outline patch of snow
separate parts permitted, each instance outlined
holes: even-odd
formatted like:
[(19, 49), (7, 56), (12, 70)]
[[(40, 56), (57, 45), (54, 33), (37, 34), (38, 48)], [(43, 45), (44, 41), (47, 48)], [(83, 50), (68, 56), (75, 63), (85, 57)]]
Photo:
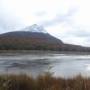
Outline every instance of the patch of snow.
[(47, 33), (47, 31), (42, 27), (44, 26), (40, 26), (36, 24), (35, 23), (34, 25), (27, 27), (23, 30), (33, 32), (42, 33)]

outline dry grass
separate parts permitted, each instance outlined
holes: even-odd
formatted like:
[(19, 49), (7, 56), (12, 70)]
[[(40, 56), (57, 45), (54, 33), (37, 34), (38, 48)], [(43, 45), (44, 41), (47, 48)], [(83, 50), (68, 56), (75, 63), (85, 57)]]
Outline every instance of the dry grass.
[(37, 76), (39, 77), (35, 78), (25, 75), (1, 75), (0, 78), (0, 90), (90, 90), (90, 78), (84, 78), (80, 76), (74, 77), (76, 78), (68, 79), (58, 78), (51, 76), (53, 75), (46, 73), (48, 74), (41, 76)]

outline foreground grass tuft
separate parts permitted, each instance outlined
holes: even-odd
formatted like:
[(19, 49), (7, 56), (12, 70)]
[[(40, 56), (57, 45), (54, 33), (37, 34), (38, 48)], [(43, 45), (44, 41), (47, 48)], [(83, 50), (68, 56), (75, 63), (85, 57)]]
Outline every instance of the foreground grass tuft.
[(31, 77), (26, 75), (1, 75), (0, 78), (0, 90), (90, 90), (90, 78), (84, 78), (80, 76), (75, 77), (71, 79), (66, 79), (53, 77), (51, 74), (47, 74), (45, 75), (40, 75), (36, 78)]

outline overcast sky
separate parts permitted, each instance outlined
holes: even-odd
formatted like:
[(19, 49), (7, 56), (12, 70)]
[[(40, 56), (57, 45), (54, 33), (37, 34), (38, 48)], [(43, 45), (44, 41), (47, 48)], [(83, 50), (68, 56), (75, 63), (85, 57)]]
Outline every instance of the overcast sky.
[(64, 42), (69, 43), (77, 44), (86, 46), (90, 46), (90, 0), (0, 0), (0, 33), (17, 30), (21, 30), (19, 29), (26, 27), (24, 26), (29, 26), (36, 23), (37, 24), (43, 25), (47, 31), (48, 32), (53, 35), (63, 40)]

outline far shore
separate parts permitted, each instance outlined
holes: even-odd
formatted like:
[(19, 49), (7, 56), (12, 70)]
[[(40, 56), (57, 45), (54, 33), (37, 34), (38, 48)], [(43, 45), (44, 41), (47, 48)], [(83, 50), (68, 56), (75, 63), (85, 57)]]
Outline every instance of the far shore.
[(5, 54), (9, 53), (16, 54), (14, 53), (22, 54), (26, 53), (24, 54), (35, 54), (33, 53), (39, 54), (37, 53), (42, 54), (46, 54), (44, 53), (49, 54), (49, 53), (54, 54), (70, 54), (75, 55), (73, 54), (78, 55), (90, 55), (90, 52), (86, 52), (78, 51), (59, 51), (45, 50), (0, 50), (0, 54), (4, 53)]

